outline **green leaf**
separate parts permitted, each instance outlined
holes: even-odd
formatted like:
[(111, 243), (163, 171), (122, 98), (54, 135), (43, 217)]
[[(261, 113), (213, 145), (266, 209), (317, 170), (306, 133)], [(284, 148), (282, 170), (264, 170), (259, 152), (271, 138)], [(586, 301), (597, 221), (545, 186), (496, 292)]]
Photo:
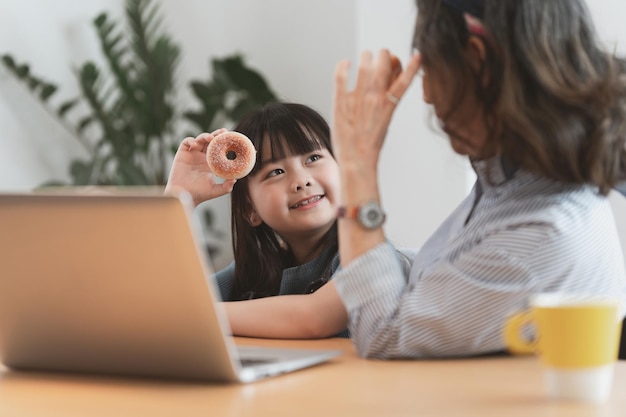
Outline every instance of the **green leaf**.
[(117, 184), (122, 185), (151, 185), (155, 182), (148, 180), (146, 175), (141, 168), (136, 165), (130, 161), (126, 160), (123, 160), (118, 162), (118, 168), (115, 176)]
[(96, 27), (101, 27), (106, 23), (107, 19), (107, 15), (104, 11), (103, 13), (98, 14), (96, 18), (93, 21)]
[(21, 64), (23, 65), (19, 65), (15, 70), (16, 75), (20, 78), (24, 78), (28, 76), (30, 72), (30, 69), (28, 65), (26, 64)]
[(245, 96), (238, 100), (235, 104), (227, 113), (230, 119), (237, 121), (239, 120), (246, 114), (261, 106), (262, 104), (246, 96)]
[(48, 83), (42, 85), (42, 87), (40, 91), (40, 97), (43, 101), (47, 101), (57, 90), (57, 88), (54, 84)]
[(89, 61), (82, 66), (80, 70), (80, 76), (81, 82), (91, 85), (95, 84), (98, 79), (100, 72), (97, 67), (94, 63)]
[(213, 62), (215, 77), (230, 85), (233, 91), (244, 92), (260, 104), (272, 101), (276, 101), (277, 97), (269, 87), (263, 76), (258, 72), (246, 66), (241, 55), (234, 55), (221, 59), (214, 59)]
[(16, 69), (16, 64), (14, 59), (11, 55), (7, 54), (3, 54), (5, 55), (2, 55), (2, 60), (5, 66), (13, 71)]
[(29, 77), (27, 81), (28, 86), (31, 91), (35, 90), (41, 86), (42, 82), (42, 81), (37, 78), (33, 77)]
[(205, 108), (203, 112), (186, 112), (182, 115), (187, 119), (196, 125), (198, 131), (207, 131), (211, 130), (212, 125), (216, 115), (217, 115), (217, 111), (211, 112), (211, 109)]
[(45, 188), (50, 187), (65, 187), (69, 185), (67, 182), (65, 182), (58, 180), (56, 180), (52, 179), (54, 180), (49, 180), (35, 187), (37, 189)]
[(80, 120), (77, 126), (77, 133), (81, 133), (94, 121), (94, 117), (92, 116), (86, 116)]
[(70, 173), (73, 180), (73, 185), (90, 185), (90, 181), (93, 169), (93, 163), (87, 163), (80, 160), (73, 160), (70, 166)]
[(64, 117), (66, 113), (74, 107), (81, 100), (77, 98), (67, 101), (63, 102), (59, 107), (57, 113), (58, 117)]

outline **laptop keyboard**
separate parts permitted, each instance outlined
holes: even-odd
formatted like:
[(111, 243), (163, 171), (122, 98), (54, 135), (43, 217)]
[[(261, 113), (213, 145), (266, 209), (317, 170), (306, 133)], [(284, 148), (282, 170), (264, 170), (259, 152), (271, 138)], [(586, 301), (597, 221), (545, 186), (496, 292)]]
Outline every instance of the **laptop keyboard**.
[(243, 367), (259, 365), (268, 364), (276, 361), (276, 359), (268, 358), (241, 358), (240, 361)]

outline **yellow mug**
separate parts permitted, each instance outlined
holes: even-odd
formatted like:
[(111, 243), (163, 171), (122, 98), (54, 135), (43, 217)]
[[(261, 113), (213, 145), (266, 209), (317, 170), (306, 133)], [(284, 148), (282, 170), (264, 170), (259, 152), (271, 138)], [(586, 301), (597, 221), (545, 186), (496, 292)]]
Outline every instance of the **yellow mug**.
[[(613, 364), (617, 361), (621, 330), (621, 304), (618, 298), (557, 293), (544, 293), (531, 297), (529, 304), (530, 309), (512, 316), (507, 320), (504, 330), (504, 339), (509, 351), (515, 354), (537, 353), (547, 370), (548, 389), (552, 397), (589, 400), (595, 402), (602, 402), (608, 398), (612, 380)], [(530, 325), (534, 325), (535, 337), (531, 340), (524, 337), (525, 330), (529, 330)]]
[[(561, 295), (562, 294), (541, 294), (532, 298), (530, 304), (531, 310), (513, 315), (507, 322), (505, 333), (505, 340), (510, 351), (517, 354), (525, 354), (537, 352), (546, 365), (559, 368), (575, 368), (597, 366), (614, 362), (617, 358), (621, 328), (620, 307), (618, 300), (607, 298), (582, 298), (578, 296)], [(531, 341), (523, 338), (522, 330), (531, 323), (535, 324), (537, 337)]]

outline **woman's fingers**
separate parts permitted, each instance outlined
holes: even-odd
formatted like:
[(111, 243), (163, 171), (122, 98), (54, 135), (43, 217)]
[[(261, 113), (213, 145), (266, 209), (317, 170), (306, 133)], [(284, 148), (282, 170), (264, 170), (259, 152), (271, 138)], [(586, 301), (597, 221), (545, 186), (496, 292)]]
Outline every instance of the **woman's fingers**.
[(350, 63), (348, 60), (343, 60), (338, 63), (336, 67), (335, 74), (335, 104), (337, 101), (337, 99), (342, 99), (347, 92), (348, 74)]
[(421, 59), (419, 55), (411, 58), (404, 71), (399, 60), (384, 48), (374, 58), (370, 52), (363, 52), (358, 67), (356, 83), (353, 89), (348, 87), (349, 61), (342, 61), (337, 65), (335, 73), (335, 94), (333, 104), (333, 143), (337, 157), (345, 162), (345, 156), (355, 161), (367, 155), (366, 160), (361, 159), (361, 162), (371, 164), (371, 160), (378, 157), (378, 153), (384, 140), (392, 116), (398, 103), (409, 87), (421, 65)]
[(374, 62), (372, 54), (370, 51), (365, 51), (361, 53), (361, 57), (359, 63), (358, 70), (357, 79), (354, 91), (358, 94), (359, 92), (364, 93), (369, 90), (373, 80), (373, 74)]
[(335, 94), (333, 102), (333, 122), (337, 122), (338, 118), (348, 117), (348, 106), (347, 101), (348, 91), (348, 74), (350, 66), (350, 62), (348, 60), (344, 60), (337, 65), (335, 73)]
[[(386, 89), (393, 81), (394, 74), (393, 73), (394, 69), (393, 56), (387, 49), (381, 49), (376, 58), (374, 68), (374, 78), (375, 82), (373, 87), (378, 91), (379, 90)], [(395, 76), (399, 75), (398, 66), (401, 67), (400, 60), (396, 57), (395, 59), (397, 63), (395, 68), (396, 72)]]
[(399, 75), (391, 84), (389, 88), (388, 93), (399, 100), (400, 100), (407, 90), (413, 81), (418, 72), (421, 67), (421, 54), (417, 54), (412, 56), (408, 63), (406, 67)]

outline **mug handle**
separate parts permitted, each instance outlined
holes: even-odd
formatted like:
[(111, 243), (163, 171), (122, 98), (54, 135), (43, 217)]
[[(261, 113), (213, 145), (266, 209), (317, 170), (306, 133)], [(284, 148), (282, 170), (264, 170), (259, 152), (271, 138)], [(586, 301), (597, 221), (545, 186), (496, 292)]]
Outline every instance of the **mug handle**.
[(532, 311), (528, 311), (519, 313), (512, 316), (506, 321), (504, 333), (505, 342), (509, 351), (514, 354), (531, 354), (535, 352), (536, 348), (536, 342), (527, 340), (522, 337), (522, 327), (532, 322), (534, 318)]

